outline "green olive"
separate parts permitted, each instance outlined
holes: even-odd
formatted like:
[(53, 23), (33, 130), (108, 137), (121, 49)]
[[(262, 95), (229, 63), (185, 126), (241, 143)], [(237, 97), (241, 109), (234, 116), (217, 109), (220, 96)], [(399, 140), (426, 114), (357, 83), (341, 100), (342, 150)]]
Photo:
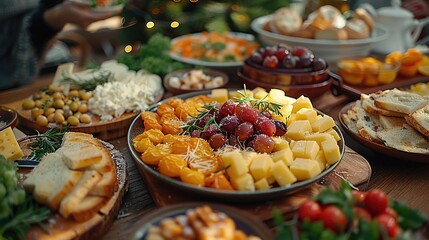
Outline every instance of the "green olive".
[(79, 123), (79, 119), (75, 116), (70, 116), (67, 118), (67, 122), (71, 125), (73, 126), (77, 126)]
[(76, 112), (78, 110), (79, 106), (80, 105), (76, 102), (74, 102), (69, 105), (70, 109), (72, 112)]
[(41, 99), (39, 99), (35, 101), (35, 106), (39, 108), (42, 106), (43, 102)]
[(72, 102), (72, 100), (70, 99), (66, 99), (65, 102), (66, 105), (70, 105)]
[(54, 107), (57, 108), (63, 108), (64, 104), (65, 104), (63, 100), (61, 99), (56, 99), (54, 103)]
[(49, 116), (50, 114), (55, 113), (55, 108), (49, 108), (45, 110), (44, 114), (45, 116)]
[(64, 113), (64, 117), (67, 118), (68, 118), (68, 117), (73, 115), (73, 112), (70, 110), (65, 110)]
[(83, 97), (86, 93), (86, 91), (84, 90), (79, 90), (79, 98), (83, 99)]
[(35, 101), (31, 99), (26, 99), (28, 100), (25, 100), (22, 104), (23, 109), (28, 110), (34, 108), (36, 106)]
[(82, 100), (89, 100), (92, 96), (92, 92), (86, 92), (82, 94), (81, 97)]
[(61, 123), (61, 124), (65, 126), (69, 124), (68, 123), (66, 120)]
[(54, 115), (55, 117), (55, 113), (50, 113), (52, 114), (49, 114), (47, 118), (49, 123), (51, 123), (55, 122)]
[(60, 124), (65, 121), (64, 115), (60, 112), (56, 112), (54, 115), (54, 119), (56, 123)]
[(79, 119), (81, 121), (79, 122), (86, 123), (90, 123), (91, 121), (91, 117), (87, 114), (82, 114)]
[(68, 105), (64, 105), (63, 108), (64, 111), (70, 110), (70, 106)]
[(79, 92), (77, 90), (73, 90), (69, 92), (68, 96), (79, 96)]
[(58, 113), (56, 112), (63, 114), (64, 114), (64, 110), (62, 109), (56, 109), (55, 113)]
[(84, 113), (88, 112), (88, 108), (87, 104), (81, 104), (80, 106), (79, 104), (78, 111), (78, 112), (83, 113)]
[(48, 125), (48, 121), (47, 117), (43, 116), (44, 115), (39, 115), (36, 119), (36, 123), (39, 125), (43, 126), (47, 126)]
[(79, 119), (82, 114), (81, 112), (77, 112), (73, 114), (75, 116)]
[(43, 109), (40, 109), (36, 107), (37, 108), (33, 108), (31, 111), (31, 113), (34, 119), (38, 119), (36, 118), (44, 113)]
[(50, 90), (56, 92), (60, 92), (64, 90), (64, 88), (63, 87), (59, 87), (50, 85), (48, 88)]

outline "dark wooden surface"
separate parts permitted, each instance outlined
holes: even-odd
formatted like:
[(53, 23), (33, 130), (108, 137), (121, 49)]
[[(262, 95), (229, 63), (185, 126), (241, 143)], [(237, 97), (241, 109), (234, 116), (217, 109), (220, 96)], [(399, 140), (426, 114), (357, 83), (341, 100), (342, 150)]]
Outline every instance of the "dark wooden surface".
[[(369, 189), (378, 188), (384, 190), (391, 198), (401, 201), (407, 202), (411, 207), (416, 208), (429, 215), (429, 164), (421, 164), (401, 161), (393, 158), (384, 156), (361, 145), (345, 134), (344, 134), (347, 146), (354, 150), (368, 160), (372, 168), (372, 177), (364, 189)], [(114, 223), (111, 229), (104, 237), (104, 239), (124, 239), (123, 236), (129, 236), (130, 227), (142, 216), (148, 211), (155, 208), (155, 204), (150, 195), (149, 192), (131, 158), (126, 145), (126, 139), (124, 137), (110, 141), (116, 148), (120, 150), (125, 157), (127, 161), (129, 173), (129, 190), (125, 195), (124, 202), (119, 213), (118, 218)], [(338, 120), (338, 113), (345, 104), (351, 101), (347, 96), (334, 97), (330, 92), (326, 92), (318, 99), (313, 101), (313, 105), (320, 110)], [(0, 92), (0, 104), (5, 105), (11, 102), (27, 97), (40, 87), (49, 84), (49, 77), (44, 76), (34, 85), (23, 88), (5, 92)]]

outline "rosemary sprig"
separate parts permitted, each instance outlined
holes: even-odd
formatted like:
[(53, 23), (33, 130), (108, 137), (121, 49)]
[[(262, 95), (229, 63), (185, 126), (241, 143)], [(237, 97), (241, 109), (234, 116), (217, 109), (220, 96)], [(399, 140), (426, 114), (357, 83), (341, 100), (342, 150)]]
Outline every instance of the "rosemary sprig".
[(238, 91), (238, 93), (243, 97), (239, 98), (235, 97), (234, 100), (239, 103), (244, 103), (248, 102), (248, 103), (252, 104), (252, 106), (259, 110), (261, 113), (267, 110), (268, 110), (274, 113), (283, 117), (283, 115), (280, 111), (281, 107), (282, 109), (282, 104), (273, 103), (265, 100), (268, 96), (268, 93), (264, 98), (260, 99), (257, 99), (253, 97), (247, 95), (246, 89), (246, 85), (244, 85), (243, 91)]
[(198, 115), (196, 116), (191, 116), (192, 119), (188, 121), (185, 125), (181, 126), (183, 130), (181, 134), (184, 135), (190, 134), (192, 131), (197, 130), (203, 130), (208, 126), (211, 124), (215, 124), (218, 128), (220, 128), (219, 124), (218, 124), (215, 119), (215, 115), (214, 113), (207, 122), (203, 128), (202, 128), (197, 125), (199, 121), (205, 117), (211, 112), (216, 109), (216, 104), (214, 103), (210, 103), (212, 104), (206, 104), (202, 106), (203, 110), (198, 110)]
[(30, 157), (32, 160), (39, 161), (41, 160), (43, 156), (49, 153), (54, 152), (61, 147), (62, 139), (65, 133), (68, 129), (68, 126), (67, 126), (57, 130), (56, 128), (52, 128), (42, 134), (38, 134), (38, 137), (39, 136), (35, 142), (31, 143), (30, 148), (32, 151)]
[(69, 76), (63, 76), (63, 78), (62, 82), (70, 83), (75, 86), (79, 89), (82, 89), (88, 91), (92, 91), (99, 85), (101, 85), (109, 81), (110, 78), (112, 73), (108, 71), (101, 71), (100, 74), (95, 75), (95, 73), (93, 79), (87, 80), (75, 79)]

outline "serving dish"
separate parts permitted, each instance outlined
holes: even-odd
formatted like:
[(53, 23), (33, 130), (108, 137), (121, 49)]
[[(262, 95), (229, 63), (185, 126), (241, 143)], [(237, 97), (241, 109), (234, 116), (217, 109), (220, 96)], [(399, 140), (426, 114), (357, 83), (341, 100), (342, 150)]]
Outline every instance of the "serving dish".
[(11, 128), (15, 127), (18, 122), (18, 116), (17, 112), (10, 108), (4, 106), (0, 106), (0, 131), (6, 128), (11, 127)]
[(179, 215), (185, 215), (189, 209), (205, 205), (209, 206), (214, 210), (225, 213), (234, 220), (237, 227), (248, 235), (252, 235), (269, 240), (274, 239), (272, 232), (261, 221), (261, 220), (250, 214), (239, 210), (238, 209), (220, 204), (196, 202), (187, 202), (189, 203), (174, 204), (157, 209), (147, 214), (136, 222), (132, 232), (134, 232), (133, 239), (137, 240), (144, 239), (151, 225), (158, 225), (160, 221), (168, 217), (173, 217)]
[(348, 127), (341, 117), (344, 114), (353, 107), (355, 103), (353, 102), (346, 105), (340, 110), (339, 115), (339, 121), (342, 128), (347, 134), (360, 143), (378, 153), (380, 153), (388, 156), (406, 161), (426, 163), (429, 163), (429, 155), (416, 153), (407, 152), (395, 149), (369, 140), (355, 133), (350, 129)]
[(263, 43), (269, 45), (275, 45), (280, 43), (284, 43), (293, 46), (304, 46), (313, 51), (315, 55), (324, 58), (327, 62), (335, 61), (341, 58), (365, 55), (368, 55), (374, 43), (382, 41), (388, 38), (389, 34), (387, 30), (380, 26), (377, 25), (371, 37), (366, 39), (344, 40), (336, 41), (338, 40), (330, 40), (310, 39), (287, 36), (267, 31), (262, 27), (273, 18), (272, 14), (267, 16), (259, 17), (252, 21), (251, 28), (256, 32)]
[[(164, 183), (176, 188), (196, 195), (203, 196), (222, 201), (237, 202), (254, 202), (277, 198), (290, 194), (300, 190), (321, 179), (338, 166), (340, 160), (332, 165), (313, 178), (295, 183), (289, 186), (277, 187), (266, 190), (260, 190), (252, 192), (234, 191), (222, 191), (215, 189), (203, 187), (187, 184), (172, 178), (166, 177), (150, 166), (144, 163), (140, 158), (140, 154), (133, 148), (133, 139), (144, 131), (144, 125), (141, 117), (137, 116), (134, 120), (129, 129), (127, 138), (128, 144), (132, 157), (141, 173), (148, 173), (148, 174)], [(177, 98), (186, 99), (200, 95), (206, 95), (210, 93), (210, 91), (200, 91), (176, 96)], [(338, 143), (341, 157), (342, 158), (345, 149), (344, 140), (337, 125), (333, 128), (337, 132), (341, 139)], [(161, 104), (165, 103), (170, 99), (166, 99), (148, 109), (148, 111), (155, 111)]]

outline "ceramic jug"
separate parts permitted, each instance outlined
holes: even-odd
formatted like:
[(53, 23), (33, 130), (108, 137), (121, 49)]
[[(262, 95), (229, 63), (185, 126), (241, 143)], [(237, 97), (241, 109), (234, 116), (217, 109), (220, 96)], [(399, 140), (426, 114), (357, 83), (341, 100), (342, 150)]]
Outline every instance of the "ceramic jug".
[(386, 28), (389, 31), (390, 35), (387, 39), (374, 45), (373, 50), (378, 53), (387, 54), (394, 51), (399, 51), (404, 52), (408, 49), (414, 47), (423, 27), (424, 26), (429, 23), (429, 17), (421, 20), (416, 20), (411, 12), (405, 9), (400, 7), (401, 1), (399, 0), (392, 0), (391, 2), (392, 6), (375, 9), (368, 3), (363, 4), (359, 7), (365, 8), (374, 17), (376, 24)]

